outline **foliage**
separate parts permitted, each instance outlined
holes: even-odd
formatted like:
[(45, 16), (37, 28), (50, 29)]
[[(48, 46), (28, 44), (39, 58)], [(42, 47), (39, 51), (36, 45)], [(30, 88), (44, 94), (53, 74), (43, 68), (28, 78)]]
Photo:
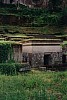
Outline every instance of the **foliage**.
[(8, 57), (11, 61), (13, 52), (12, 44), (15, 44), (15, 42), (11, 41), (0, 41), (0, 63), (4, 63), (8, 61)]
[(64, 0), (49, 0), (49, 10), (57, 12), (55, 11), (59, 10), (59, 6), (61, 9), (61, 5), (63, 1)]
[(12, 44), (16, 44), (16, 42), (12, 41), (0, 41), (0, 63), (4, 63), (8, 61), (8, 57), (10, 61), (11, 59), (12, 61), (12, 57), (13, 51)]
[(8, 56), (11, 48), (10, 45), (11, 44), (0, 44), (0, 63), (5, 62), (8, 60)]
[(0, 73), (3, 74), (7, 75), (11, 75), (15, 74), (16, 71), (14, 70), (16, 70), (15, 65), (16, 64), (11, 63), (13, 64), (9, 63), (0, 63)]
[(12, 62), (4, 63), (0, 63), (0, 74), (10, 75), (14, 75), (18, 74), (18, 73), (20, 69), (21, 68), (25, 68), (29, 66), (28, 64), (22, 63), (23, 64), (17, 63), (13, 63), (13, 60)]
[(57, 14), (56, 13), (52, 14), (44, 14), (44, 16), (42, 16), (36, 17), (32, 23), (32, 26), (40, 26), (51, 25), (55, 25), (55, 26), (59, 25), (60, 21), (62, 15), (61, 14)]
[[(5, 18), (9, 17), (7, 18), (9, 18), (10, 15), (12, 15), (16, 17), (17, 21), (16, 23), (19, 24), (17, 22), (19, 21), (20, 24), (18, 25), (22, 24), (20, 25), (27, 26), (36, 26), (34, 27), (38, 26), (51, 25), (55, 24), (53, 25), (57, 25), (59, 23), (60, 25), (60, 21), (63, 15), (63, 12), (62, 14), (60, 10), (58, 14), (58, 12), (56, 13), (52, 11), (51, 10), (51, 14), (49, 10), (50, 9), (39, 8), (41, 9), (35, 8), (36, 9), (30, 8), (26, 7), (28, 6), (20, 5), (20, 9), (18, 11), (16, 5), (10, 5), (12, 4), (7, 5), (7, 4), (3, 6), (0, 8), (0, 14), (6, 17)], [(55, 0), (51, 1), (53, 2)], [(60, 2), (59, 0), (58, 2)]]
[(34, 71), (34, 70), (30, 73), (28, 73), (16, 76), (10, 76), (0, 75), (0, 99), (3, 100), (67, 100), (67, 71), (65, 72), (42, 72)]
[(63, 25), (67, 25), (67, 7), (65, 8), (64, 8), (62, 13), (61, 22), (59, 22)]

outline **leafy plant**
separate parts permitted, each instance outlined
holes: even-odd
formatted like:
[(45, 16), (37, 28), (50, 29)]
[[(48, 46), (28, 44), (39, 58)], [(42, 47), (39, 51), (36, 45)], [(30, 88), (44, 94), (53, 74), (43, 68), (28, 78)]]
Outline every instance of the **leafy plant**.
[(1, 74), (10, 75), (17, 75), (20, 69), (23, 68), (28, 68), (29, 66), (29, 65), (24, 63), (20, 64), (21, 63), (16, 63), (10, 62), (12, 63), (8, 62), (10, 63), (0, 63), (0, 72)]
[(11, 48), (10, 44), (0, 44), (0, 63), (6, 62), (8, 60), (8, 56)]

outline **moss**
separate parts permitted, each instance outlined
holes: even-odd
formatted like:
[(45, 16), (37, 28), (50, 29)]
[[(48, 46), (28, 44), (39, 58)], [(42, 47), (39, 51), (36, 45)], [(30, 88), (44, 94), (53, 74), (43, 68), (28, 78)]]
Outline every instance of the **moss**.
[(63, 44), (61, 45), (67, 45), (67, 41), (63, 41)]
[(0, 45), (12, 44), (16, 44), (16, 42), (14, 41), (0, 41)]

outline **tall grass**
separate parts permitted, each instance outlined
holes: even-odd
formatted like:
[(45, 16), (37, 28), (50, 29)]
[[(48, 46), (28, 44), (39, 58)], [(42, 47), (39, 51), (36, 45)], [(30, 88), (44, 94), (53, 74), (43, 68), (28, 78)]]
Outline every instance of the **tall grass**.
[(0, 75), (0, 100), (67, 100), (67, 72), (42, 72), (34, 71), (32, 72), (16, 76), (10, 76)]

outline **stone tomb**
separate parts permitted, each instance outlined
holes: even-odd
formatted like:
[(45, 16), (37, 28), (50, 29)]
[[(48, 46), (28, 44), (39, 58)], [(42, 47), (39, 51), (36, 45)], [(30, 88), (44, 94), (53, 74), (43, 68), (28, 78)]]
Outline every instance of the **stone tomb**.
[[(12, 56), (12, 60), (13, 58), (15, 62), (23, 63), (27, 63), (30, 64), (31, 67), (43, 67), (49, 65), (47, 66), (51, 65), (62, 64), (66, 64), (67, 62), (67, 46), (62, 46), (63, 42), (63, 41), (60, 40), (62, 39), (32, 39), (34, 40), (30, 39), (32, 40), (24, 40), (24, 42), (19, 41), (19, 42), (14, 43), (16, 44), (12, 44), (13, 51)], [(11, 57), (8, 57), (8, 61), (10, 58)]]
[(62, 45), (61, 47), (62, 41), (59, 39), (38, 39), (40, 40), (36, 39), (38, 40), (29, 40), (23, 43), (22, 50), (22, 62), (27, 62), (28, 63), (33, 67), (38, 67), (41, 66), (39, 67), (43, 66), (55, 64), (61, 64), (62, 62)]

